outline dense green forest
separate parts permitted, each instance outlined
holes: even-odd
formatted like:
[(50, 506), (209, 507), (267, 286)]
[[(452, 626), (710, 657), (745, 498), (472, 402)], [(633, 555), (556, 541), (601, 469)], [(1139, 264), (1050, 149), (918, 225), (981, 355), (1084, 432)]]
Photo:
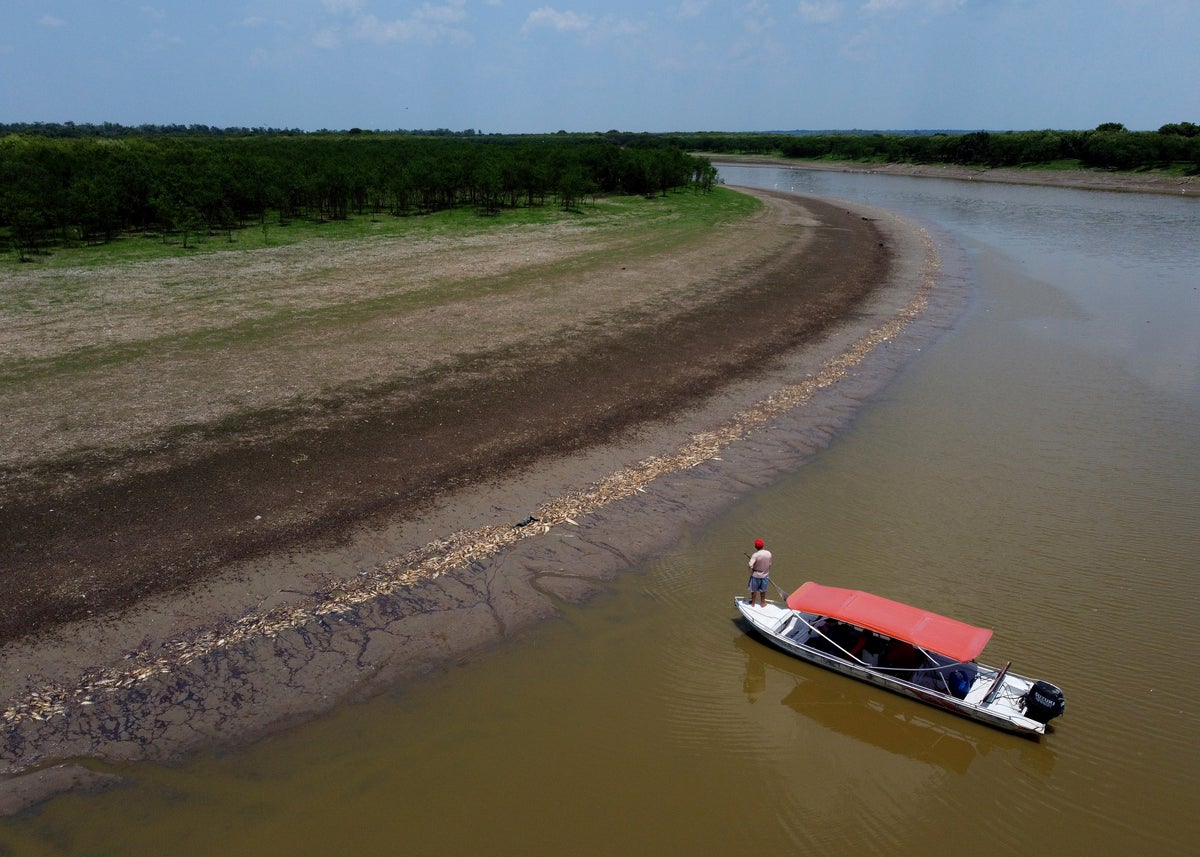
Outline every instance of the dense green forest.
[(186, 247), (189, 233), (229, 231), (273, 218), (285, 223), (293, 219), (342, 219), (354, 214), (408, 216), (468, 205), (487, 215), (510, 207), (555, 204), (569, 210), (594, 194), (661, 194), (687, 187), (710, 189), (717, 173), (709, 161), (654, 140), (621, 145), (598, 136), (498, 137), (362, 133), (179, 134), (161, 133), (78, 135), (12, 134), (0, 138), (0, 237), (25, 260), (51, 244), (107, 242), (130, 231), (180, 235)]
[(904, 163), (952, 164), (994, 167), (1017, 167), (1062, 164), (1099, 169), (1124, 170), (1166, 169), (1200, 174), (1200, 126), (1185, 122), (1162, 126), (1158, 131), (1131, 132), (1118, 123), (1105, 123), (1091, 131), (1033, 131), (902, 134), (875, 133), (749, 134), (703, 133), (662, 135), (663, 141), (691, 152), (762, 154), (772, 154), (795, 158)]
[(662, 194), (685, 187), (710, 188), (717, 174), (705, 154), (760, 154), (802, 159), (1020, 167), (1045, 166), (1200, 173), (1200, 126), (1184, 121), (1152, 131), (1129, 131), (1120, 123), (1106, 123), (1093, 130), (947, 133), (824, 132), (820, 133), (606, 133), (531, 135), (489, 135), (473, 130), (305, 132), (283, 129), (166, 125), (0, 124), (0, 249), (14, 249), (23, 260), (49, 245), (105, 242), (132, 231), (187, 237), (199, 231), (229, 231), (269, 219), (340, 219), (356, 214), (407, 216), (469, 205), (488, 215), (507, 208), (553, 204), (569, 209), (594, 194)]

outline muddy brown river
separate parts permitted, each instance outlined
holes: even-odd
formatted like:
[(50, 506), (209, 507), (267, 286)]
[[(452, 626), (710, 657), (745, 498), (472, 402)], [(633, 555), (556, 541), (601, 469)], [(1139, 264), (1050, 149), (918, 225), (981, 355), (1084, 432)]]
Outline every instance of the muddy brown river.
[[(946, 294), (938, 318), (891, 363), (887, 354), (814, 405), (822, 419), (782, 418), (721, 457), (648, 491), (629, 526), (662, 542), (653, 560), (628, 565), (585, 605), (559, 604), (559, 616), (509, 644), (240, 750), (204, 754), (177, 765), (94, 766), (124, 779), (101, 794), (69, 794), (0, 824), (0, 854), (554, 854), (933, 853), (1102, 855), (1194, 853), (1200, 827), (1196, 814), (1200, 696), (1191, 655), (1200, 645), (1200, 601), (1196, 594), (1200, 509), (1200, 209), (1194, 199), (740, 167), (722, 169), (726, 181), (847, 199), (889, 208), (928, 226), (942, 248)], [(798, 662), (747, 636), (731, 601), (745, 586), (744, 554), (757, 536), (775, 551), (774, 582), (790, 590), (808, 579), (871, 591), (996, 629), (982, 660), (1048, 679), (1065, 689), (1067, 712), (1039, 742), (1002, 733)], [(545, 564), (544, 573), (567, 572), (560, 559), (575, 536), (568, 527), (547, 535), (555, 550), (532, 543), (505, 561)], [(730, 473), (743, 477), (738, 499), (712, 516), (677, 514)], [(613, 556), (622, 552), (620, 508), (597, 515)]]

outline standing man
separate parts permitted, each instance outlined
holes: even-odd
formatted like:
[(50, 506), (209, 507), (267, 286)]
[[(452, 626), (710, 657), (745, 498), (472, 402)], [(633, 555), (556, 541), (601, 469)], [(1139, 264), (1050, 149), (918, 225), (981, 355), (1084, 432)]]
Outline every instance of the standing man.
[(765, 607), (766, 594), (768, 589), (770, 568), (772, 560), (772, 553), (764, 547), (763, 539), (757, 539), (754, 544), (756, 550), (749, 560), (749, 568), (751, 572), (748, 584), (749, 593), (748, 606), (754, 606), (755, 594), (758, 593), (760, 606)]

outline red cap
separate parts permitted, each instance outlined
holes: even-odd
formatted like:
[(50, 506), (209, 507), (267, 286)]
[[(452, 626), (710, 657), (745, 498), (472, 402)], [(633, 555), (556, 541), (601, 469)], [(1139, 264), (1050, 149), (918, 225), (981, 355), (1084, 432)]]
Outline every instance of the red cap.
[(757, 539), (754, 543), (756, 549), (762, 549), (764, 546), (764, 541), (761, 539)]

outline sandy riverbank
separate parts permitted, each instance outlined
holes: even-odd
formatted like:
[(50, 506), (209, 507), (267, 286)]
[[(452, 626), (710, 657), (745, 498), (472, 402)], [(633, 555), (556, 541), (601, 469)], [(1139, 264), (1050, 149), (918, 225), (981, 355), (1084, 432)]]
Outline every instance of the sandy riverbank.
[[(24, 805), (60, 788), (110, 782), (78, 765), (56, 767), (61, 759), (166, 760), (208, 745), (242, 742), (386, 685), (414, 678), (508, 639), (556, 613), (556, 602), (585, 600), (628, 565), (665, 548), (755, 486), (765, 484), (821, 447), (850, 418), (857, 403), (880, 387), (957, 310), (954, 297), (938, 292), (938, 258), (929, 236), (883, 212), (763, 192), (764, 212), (746, 231), (732, 230), (701, 248), (598, 274), (598, 280), (625, 283), (623, 294), (659, 297), (636, 313), (619, 297), (594, 336), (573, 339), (522, 376), (510, 362), (474, 372), (464, 388), (449, 382), (411, 418), (410, 402), (364, 402), (353, 418), (245, 451), (237, 444), (162, 472), (135, 475), (120, 485), (141, 492), (126, 521), (163, 535), (149, 555), (186, 567), (196, 543), (236, 545), (247, 520), (283, 520), (271, 537), (214, 568), (194, 563), (195, 585), (177, 584), (81, 620), (54, 623), (6, 644), (0, 663), (3, 787), (0, 808)], [(91, 542), (98, 567), (113, 519), (103, 484), (73, 499), (78, 525), (69, 545)], [(327, 498), (314, 509), (295, 502), (299, 491)], [(198, 517), (195, 508), (236, 511)], [(64, 550), (52, 537), (43, 548)]]
[(783, 166), (797, 169), (895, 175), (977, 182), (1019, 184), (1094, 190), (1180, 195), (1200, 193), (1200, 176), (1166, 176), (1159, 174), (1082, 169), (1078, 170), (1057, 170), (977, 167), (949, 165), (889, 163), (869, 164), (851, 162), (802, 160), (750, 155), (710, 155), (713, 163)]

